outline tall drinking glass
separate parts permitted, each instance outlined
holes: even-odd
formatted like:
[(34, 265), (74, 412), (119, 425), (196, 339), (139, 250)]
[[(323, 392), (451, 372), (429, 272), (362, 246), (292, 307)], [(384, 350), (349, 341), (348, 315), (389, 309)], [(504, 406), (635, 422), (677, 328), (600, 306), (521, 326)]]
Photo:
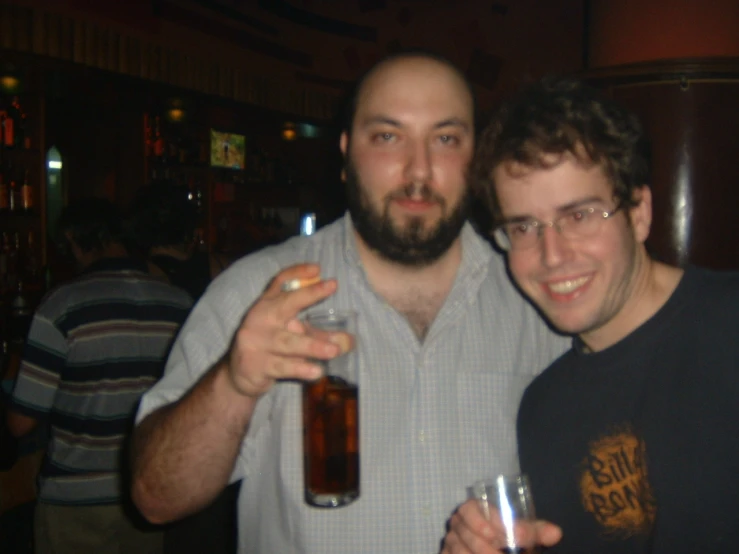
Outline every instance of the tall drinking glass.
[[(305, 489), (305, 499), (308, 504), (319, 507), (338, 507), (348, 504), (360, 495), (360, 461), (358, 395), (358, 373), (356, 352), (353, 348), (346, 353), (329, 361), (316, 361), (324, 368), (324, 376), (318, 380), (303, 385), (304, 463)], [(314, 336), (324, 335), (328, 332), (342, 331), (356, 337), (356, 312), (329, 310), (310, 314), (305, 320), (307, 334)]]

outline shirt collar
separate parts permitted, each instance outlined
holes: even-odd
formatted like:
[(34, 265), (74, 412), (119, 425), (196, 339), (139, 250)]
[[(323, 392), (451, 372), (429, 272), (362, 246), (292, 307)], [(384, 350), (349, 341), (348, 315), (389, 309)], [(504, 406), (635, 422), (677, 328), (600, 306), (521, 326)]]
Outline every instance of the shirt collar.
[(91, 263), (82, 273), (87, 274), (100, 271), (132, 271), (147, 272), (148, 268), (144, 262), (128, 257), (116, 257), (114, 258), (102, 258)]

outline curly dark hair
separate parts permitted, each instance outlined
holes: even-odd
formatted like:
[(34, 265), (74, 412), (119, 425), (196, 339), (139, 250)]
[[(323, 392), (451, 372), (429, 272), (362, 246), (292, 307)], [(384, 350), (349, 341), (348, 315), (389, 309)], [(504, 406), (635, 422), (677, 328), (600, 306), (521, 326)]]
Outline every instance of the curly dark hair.
[(636, 115), (590, 86), (575, 78), (549, 76), (525, 88), (493, 114), (481, 134), (470, 170), (470, 180), (474, 193), (486, 202), (494, 221), (499, 219), (501, 214), (494, 187), (493, 171), (502, 164), (515, 163), (534, 169), (545, 169), (557, 164), (561, 159), (558, 155), (571, 154), (582, 163), (601, 165), (613, 186), (614, 195), (624, 206), (634, 205), (632, 198), (634, 189), (648, 184), (651, 170), (650, 147), (642, 126)]

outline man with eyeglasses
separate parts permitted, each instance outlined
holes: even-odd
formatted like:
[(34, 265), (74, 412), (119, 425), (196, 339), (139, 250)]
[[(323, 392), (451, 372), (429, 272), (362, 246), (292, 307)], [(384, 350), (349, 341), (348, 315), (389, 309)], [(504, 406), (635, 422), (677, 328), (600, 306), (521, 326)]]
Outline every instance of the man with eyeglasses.
[[(573, 336), (572, 349), (551, 365), (526, 390), (519, 409), (517, 428), (521, 469), (529, 475), (538, 516), (537, 539), (553, 553), (636, 553), (729, 552), (739, 546), (739, 442), (736, 437), (739, 426), (739, 342), (731, 338), (739, 324), (739, 279), (736, 273), (720, 273), (689, 266), (683, 270), (652, 260), (645, 247), (653, 215), (648, 144), (637, 116), (574, 79), (549, 78), (529, 87), (499, 110), (483, 133), (472, 169), (472, 178), (491, 206), (495, 218), (494, 241), (506, 253), (512, 278), (555, 328)], [(452, 518), (442, 551), (449, 554), (498, 552), (507, 545), (494, 520), (488, 523), (472, 500), (461, 506)]]

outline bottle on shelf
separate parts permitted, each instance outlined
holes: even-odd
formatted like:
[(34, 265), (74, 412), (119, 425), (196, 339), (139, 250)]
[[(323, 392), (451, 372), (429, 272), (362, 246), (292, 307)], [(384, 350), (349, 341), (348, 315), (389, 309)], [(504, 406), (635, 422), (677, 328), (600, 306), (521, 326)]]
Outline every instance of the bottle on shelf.
[(4, 174), (0, 166), (0, 213), (4, 213), (9, 211), (9, 187)]
[[(3, 231), (0, 237), (0, 306), (6, 306), (6, 301), (11, 290), (9, 274), (9, 248), (10, 240), (7, 231)], [(5, 321), (6, 314), (4, 310), (0, 310), (0, 324)]]
[(160, 160), (164, 157), (165, 151), (165, 143), (164, 138), (162, 134), (160, 116), (155, 116), (154, 130), (153, 153), (156, 159)]
[(4, 109), (0, 109), (0, 148), (5, 148), (5, 143), (6, 129), (10, 125), (12, 129), (12, 121), (9, 121), (8, 111)]
[(20, 194), (15, 176), (11, 167), (9, 164), (8, 171), (9, 175), (8, 176), (9, 181), (8, 192), (8, 209), (11, 213), (15, 213), (19, 212), (21, 207)]
[(21, 205), (21, 210), (27, 214), (33, 213), (34, 202), (33, 195), (33, 190), (29, 182), (29, 171), (27, 168), (24, 173), (24, 177), (23, 182), (20, 189)]
[(25, 341), (30, 327), (33, 310), (26, 293), (25, 287), (22, 279), (19, 279), (15, 288), (15, 293), (10, 303), (9, 323), (11, 339), (20, 342)]
[(188, 183), (188, 197), (192, 204), (195, 208), (197, 217), (200, 218), (203, 214), (204, 208), (203, 203), (204, 199), (203, 192), (201, 185), (195, 179), (191, 177)]
[(22, 138), (21, 142), (22, 148), (28, 150), (32, 148), (31, 128), (28, 121), (28, 116), (27, 111), (21, 110), (20, 115), (20, 134)]
[(11, 103), (11, 112), (15, 121), (14, 128), (14, 135), (13, 139), (15, 148), (25, 148), (25, 118), (24, 111), (21, 105), (19, 96), (14, 96)]
[(2, 113), (0, 116), (0, 121), (2, 124), (2, 144), (5, 149), (11, 149), (15, 147), (18, 119), (19, 114), (18, 114), (17, 109), (12, 102)]
[(151, 117), (149, 113), (144, 113), (144, 135), (145, 155), (146, 159), (150, 159), (153, 155), (153, 146), (154, 140), (152, 124)]

